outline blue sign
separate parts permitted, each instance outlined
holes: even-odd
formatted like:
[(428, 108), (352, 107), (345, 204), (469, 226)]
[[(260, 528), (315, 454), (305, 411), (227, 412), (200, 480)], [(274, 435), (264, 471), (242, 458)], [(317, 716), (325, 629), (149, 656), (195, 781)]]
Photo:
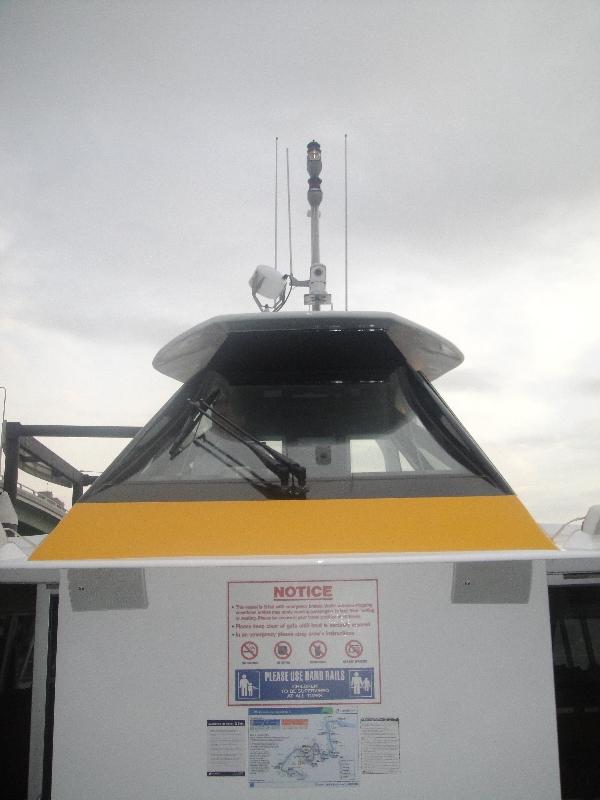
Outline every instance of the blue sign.
[[(285, 716), (300, 716), (332, 714), (334, 709), (320, 706), (315, 708), (308, 707), (298, 708), (294, 707), (288, 708), (277, 707), (273, 708), (252, 708), (248, 709), (248, 717), (265, 717), (272, 715), (281, 718)], [(253, 719), (252, 723), (262, 722), (262, 720)]]
[(292, 669), (244, 669), (235, 671), (235, 701), (247, 702), (284, 701), (290, 702), (305, 701), (327, 702), (332, 701), (370, 699), (374, 699), (374, 668), (349, 668)]

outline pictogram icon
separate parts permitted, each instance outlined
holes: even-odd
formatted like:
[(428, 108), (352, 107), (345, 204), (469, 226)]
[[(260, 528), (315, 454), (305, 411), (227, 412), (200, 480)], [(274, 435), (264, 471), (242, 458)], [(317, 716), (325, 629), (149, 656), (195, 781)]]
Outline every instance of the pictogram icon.
[(363, 651), (363, 646), (361, 642), (357, 640), (349, 640), (345, 646), (345, 651), (349, 658), (358, 658), (362, 655)]
[(311, 656), (315, 659), (322, 659), (326, 656), (327, 652), (327, 646), (324, 642), (320, 640), (316, 640), (310, 644), (309, 649)]
[(278, 659), (288, 659), (292, 652), (292, 647), (287, 641), (281, 640), (276, 643), (274, 647), (274, 652)]
[(255, 659), (258, 655), (258, 646), (252, 641), (247, 641), (242, 644), (240, 649), (241, 651), (242, 658), (250, 661)]

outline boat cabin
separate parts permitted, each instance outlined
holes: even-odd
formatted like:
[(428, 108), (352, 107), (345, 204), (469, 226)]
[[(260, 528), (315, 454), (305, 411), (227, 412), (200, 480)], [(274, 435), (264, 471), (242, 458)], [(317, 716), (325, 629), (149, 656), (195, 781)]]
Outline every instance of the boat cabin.
[[(160, 351), (153, 364), (182, 385), (28, 559), (0, 571), (2, 580), (37, 584), (36, 627), (28, 798), (252, 798), (266, 788), (270, 796), (334, 797), (343, 786), (352, 796), (503, 799), (579, 797), (582, 786), (595, 787), (592, 760), (569, 746), (576, 718), (594, 730), (592, 659), (597, 666), (595, 617), (588, 619), (588, 688), (564, 726), (570, 684), (585, 668), (571, 621), (583, 587), (585, 609), (597, 603), (597, 558), (570, 560), (539, 527), (433, 387), (435, 379), (461, 362), (462, 354), (444, 338), (392, 314), (318, 313), (217, 317), (181, 335)], [(572, 586), (575, 564), (586, 586)], [(558, 564), (549, 598), (548, 583), (551, 564)]]

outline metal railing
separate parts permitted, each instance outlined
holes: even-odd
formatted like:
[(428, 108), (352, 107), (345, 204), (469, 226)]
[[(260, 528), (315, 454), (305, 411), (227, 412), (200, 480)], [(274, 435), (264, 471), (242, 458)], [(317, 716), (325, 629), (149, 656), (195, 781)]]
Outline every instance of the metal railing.
[[(66, 508), (65, 504), (60, 498), (52, 496), (48, 496), (47, 490), (36, 490), (17, 481), (17, 495), (32, 495), (40, 504), (57, 511), (66, 513)], [(0, 488), (3, 488), (4, 481), (2, 477), (0, 477)]]

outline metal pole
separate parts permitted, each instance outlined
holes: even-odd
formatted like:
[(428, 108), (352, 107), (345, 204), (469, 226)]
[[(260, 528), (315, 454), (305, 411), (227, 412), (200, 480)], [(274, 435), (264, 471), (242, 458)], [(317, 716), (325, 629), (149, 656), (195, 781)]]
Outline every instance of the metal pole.
[(83, 484), (79, 482), (74, 482), (72, 486), (72, 506), (80, 499), (83, 494), (84, 488)]
[(317, 207), (313, 207), (311, 210), (311, 266), (313, 266), (320, 263), (319, 223), (319, 212)]
[(319, 177), (322, 168), (321, 155), (321, 149), (319, 143), (313, 140), (307, 147), (307, 169), (310, 177), (308, 181), (309, 186), (307, 197), (310, 206), (311, 224), (311, 266), (320, 264), (319, 241), (319, 208), (323, 195), (322, 191), (320, 187), (322, 182)]
[(17, 498), (18, 471), (19, 459), (20, 423), (4, 422), (4, 444), (6, 456), (4, 478), (4, 491), (6, 491), (14, 506)]
[(2, 426), (0, 440), (0, 477), (2, 474), (2, 460), (3, 454), (4, 432), (4, 425), (6, 416), (6, 412), (7, 392), (6, 387), (0, 385), (0, 390), (3, 390), (4, 394), (3, 406), (2, 417)]
[(14, 425), (19, 425), (19, 436), (39, 436), (77, 438), (81, 437), (86, 438), (133, 438), (139, 431), (141, 427), (135, 426), (99, 426), (93, 425), (89, 426), (83, 425), (28, 425), (26, 424), (7, 422), (7, 430)]
[(304, 298), (305, 305), (309, 305), (312, 311), (319, 311), (322, 304), (331, 304), (331, 295), (327, 294), (326, 281), (326, 267), (320, 262), (319, 233), (319, 208), (323, 195), (321, 188), (321, 181), (319, 177), (322, 167), (320, 144), (313, 140), (307, 145), (307, 170), (309, 174), (309, 187), (307, 196), (310, 208), (311, 228), (311, 262), (309, 284), (309, 292)]

